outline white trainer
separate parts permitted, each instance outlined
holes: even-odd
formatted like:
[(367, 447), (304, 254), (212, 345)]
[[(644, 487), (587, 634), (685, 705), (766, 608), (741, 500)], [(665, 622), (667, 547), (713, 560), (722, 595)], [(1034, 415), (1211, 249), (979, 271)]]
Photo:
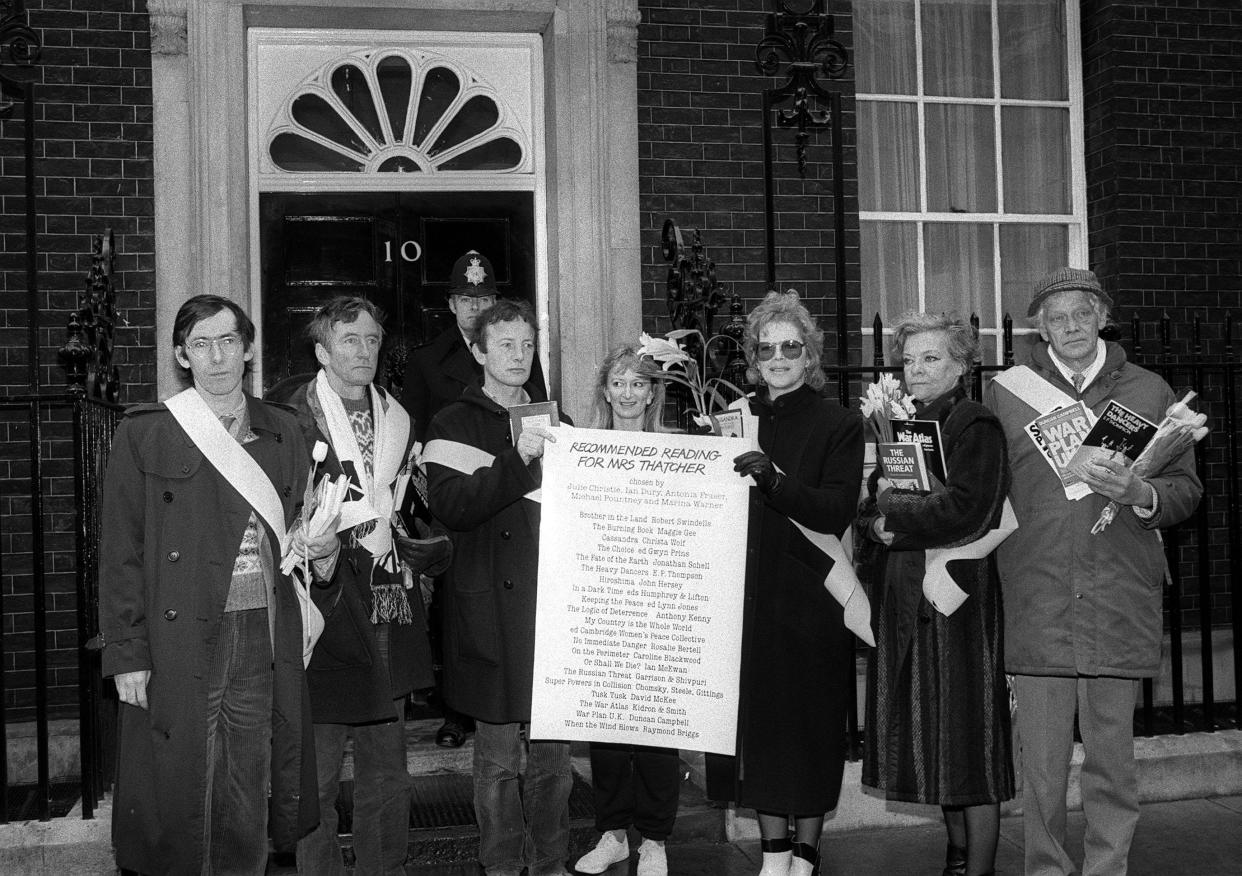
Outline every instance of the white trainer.
[(618, 841), (612, 831), (606, 831), (602, 835), (595, 848), (579, 859), (575, 865), (576, 871), (583, 874), (601, 874), (614, 864), (628, 860), (630, 853), (627, 836)]
[(668, 870), (666, 851), (664, 842), (648, 839), (644, 839), (638, 850), (637, 876), (667, 876)]

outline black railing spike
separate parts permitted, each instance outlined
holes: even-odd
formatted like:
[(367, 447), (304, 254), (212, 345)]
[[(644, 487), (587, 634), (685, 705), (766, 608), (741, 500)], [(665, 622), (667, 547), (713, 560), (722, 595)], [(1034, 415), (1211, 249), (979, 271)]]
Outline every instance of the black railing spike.
[(1136, 360), (1140, 359), (1142, 354), (1142, 338), (1141, 323), (1138, 315), (1134, 315), (1131, 319), (1132, 352)]
[(1007, 311), (1003, 316), (1002, 323), (1002, 346), (1003, 362), (1005, 366), (1013, 366), (1014, 360), (1013, 319)]
[(1192, 320), (1192, 347), (1195, 357), (1198, 358), (1202, 355), (1202, 346), (1201, 315), (1196, 313)]
[(883, 338), (883, 321), (878, 311), (873, 319), (873, 363), (876, 368), (883, 367), (884, 363)]
[(1171, 318), (1166, 310), (1162, 315), (1160, 322), (1160, 330), (1161, 350), (1162, 360), (1166, 361), (1171, 354), (1172, 347), (1171, 340)]

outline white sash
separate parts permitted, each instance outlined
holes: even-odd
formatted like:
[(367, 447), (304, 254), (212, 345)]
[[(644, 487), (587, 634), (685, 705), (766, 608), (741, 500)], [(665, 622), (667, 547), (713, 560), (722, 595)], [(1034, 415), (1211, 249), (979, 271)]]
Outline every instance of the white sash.
[[(191, 387), (166, 400), (165, 405), (208, 462), (243, 498), (268, 526), (283, 552), (287, 539), (283, 505), (277, 492), (267, 475), (255, 460), (227, 430), (195, 389)], [(302, 619), (304, 666), (308, 663), (315, 643), (323, 629), (323, 618), (304, 587), (295, 581), (293, 587), (300, 603)], [(274, 582), (268, 582), (269, 623), (274, 650)]]
[[(495, 456), (469, 444), (443, 439), (433, 439), (424, 446), (422, 459), (424, 464), (434, 463), (469, 476), (480, 469), (489, 468), (494, 462)], [(540, 487), (525, 494), (524, 498), (538, 503), (542, 502), (542, 492)]]
[[(993, 380), (1019, 400), (1036, 411), (1037, 417), (1022, 429), (1035, 446), (1041, 458), (1045, 460), (1056, 475), (1064, 483), (1062, 470), (1051, 457), (1040, 435), (1036, 421), (1053, 411), (1078, 404), (1078, 400), (1072, 397), (1027, 366), (1018, 364), (996, 375)], [(1078, 501), (1093, 492), (1082, 480), (1076, 480), (1064, 489), (1067, 499)], [(1094, 421), (1088, 407), (1086, 411), (1090, 423)]]
[(394, 573), (398, 570), (398, 561), (393, 546), (391, 519), (396, 504), (404, 492), (405, 478), (399, 477), (406, 461), (405, 450), (410, 431), (410, 418), (402, 406), (390, 398), (386, 409), (375, 386), (369, 385), (373, 423), (372, 473), (368, 473), (352, 426), (339, 396), (329, 385), (325, 371), (321, 369), (316, 379), (315, 388), (329, 433), (328, 437), (341, 463), (350, 462), (359, 479), (362, 495), (354, 500), (342, 502), (339, 531), (370, 520), (379, 520), (371, 532), (357, 541), (370, 552), (376, 564)]
[[(871, 606), (855, 572), (852, 557), (852, 527), (848, 527), (841, 537), (812, 530), (791, 519), (790, 521), (808, 541), (831, 559), (833, 565), (823, 583), (830, 595), (844, 608), (844, 625), (868, 645), (875, 647), (875, 641), (871, 626)], [(732, 403), (729, 408), (741, 411), (743, 423), (743, 437), (753, 450), (760, 450), (758, 443), (758, 418), (751, 412), (747, 398), (742, 398)]]
[(985, 558), (1019, 527), (1010, 500), (1006, 498), (1003, 505), (1002, 517), (998, 528), (990, 530), (973, 542), (951, 548), (930, 548), (925, 551), (925, 571), (922, 587), (923, 594), (936, 610), (946, 617), (951, 616), (969, 597), (956, 583), (947, 570), (947, 564), (952, 561), (969, 559), (976, 560)]
[(1003, 387), (1041, 416), (1059, 408), (1075, 404), (1076, 400), (1025, 365), (1015, 365), (995, 375), (992, 381)]

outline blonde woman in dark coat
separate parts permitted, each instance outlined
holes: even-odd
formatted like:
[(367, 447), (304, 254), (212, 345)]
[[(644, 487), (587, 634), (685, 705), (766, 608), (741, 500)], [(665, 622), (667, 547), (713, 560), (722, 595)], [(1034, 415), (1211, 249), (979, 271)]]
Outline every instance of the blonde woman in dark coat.
[(757, 574), (749, 575), (741, 673), (738, 750), (736, 758), (709, 758), (708, 795), (757, 810), (764, 860), (761, 876), (810, 876), (816, 869), (824, 814), (836, 807), (843, 773), (846, 711), (854, 675), (854, 637), (844, 625), (843, 610), (823, 586), (833, 563), (796, 528), (795, 521), (814, 531), (841, 536), (853, 521), (862, 474), (863, 450), (862, 422), (858, 414), (820, 396), (823, 335), (795, 293), (770, 292), (748, 317), (744, 346), (751, 374), (763, 384), (748, 405), (758, 421), (759, 450), (743, 454), (734, 461), (740, 475), (754, 479), (751, 501), (757, 505), (759, 530), (750, 534), (757, 546)]

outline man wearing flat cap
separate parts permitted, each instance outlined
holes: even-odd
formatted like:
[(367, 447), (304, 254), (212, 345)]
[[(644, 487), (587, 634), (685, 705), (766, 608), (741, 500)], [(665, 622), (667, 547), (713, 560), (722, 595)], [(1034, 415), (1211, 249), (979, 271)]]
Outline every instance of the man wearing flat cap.
[[(474, 384), (482, 385), (483, 369), (469, 349), (470, 338), (478, 315), (495, 304), (499, 296), (495, 271), (489, 258), (475, 250), (470, 250), (455, 261), (451, 274), (448, 305), (457, 322), (431, 341), (413, 350), (409, 357), (404, 377), (402, 404), (411, 416), (415, 440), (425, 442), (430, 421), (443, 407), (459, 398), (466, 388)], [(437, 744), (443, 747), (460, 747), (465, 741), (469, 720), (446, 710), (445, 721), (435, 736)], [(540, 361), (536, 355), (527, 382), (523, 388), (533, 402), (547, 401), (548, 397)], [(438, 631), (439, 597), (433, 595), (432, 610), (433, 631)]]
[[(1084, 750), (1080, 784), (1086, 828), (1081, 875), (1126, 874), (1129, 850), (1139, 813), (1132, 722), (1139, 681), (1158, 672), (1162, 637), (1161, 586), (1167, 570), (1159, 531), (1191, 516), (1202, 493), (1190, 449), (1157, 475), (1141, 478), (1113, 457), (1096, 457), (1079, 471), (1086, 486), (1070, 496), (1032, 424), (1040, 416), (1080, 401), (1097, 416), (1114, 400), (1156, 424), (1177, 399), (1159, 376), (1127, 361), (1123, 347), (1098, 337), (1113, 303), (1092, 271), (1064, 267), (1038, 281), (1029, 310), (1043, 342), (1035, 346), (1029, 366), (1015, 366), (994, 378), (987, 401), (1005, 427), (1012, 475), (1010, 496), (1020, 527), (997, 551), (1005, 608), (1006, 671), (1014, 674), (1023, 781), (1025, 873), (1070, 875), (1078, 871), (1066, 847), (1066, 794), (1077, 714)], [(1091, 530), (1110, 499), (1119, 505), (1114, 521), (1096, 535)]]

